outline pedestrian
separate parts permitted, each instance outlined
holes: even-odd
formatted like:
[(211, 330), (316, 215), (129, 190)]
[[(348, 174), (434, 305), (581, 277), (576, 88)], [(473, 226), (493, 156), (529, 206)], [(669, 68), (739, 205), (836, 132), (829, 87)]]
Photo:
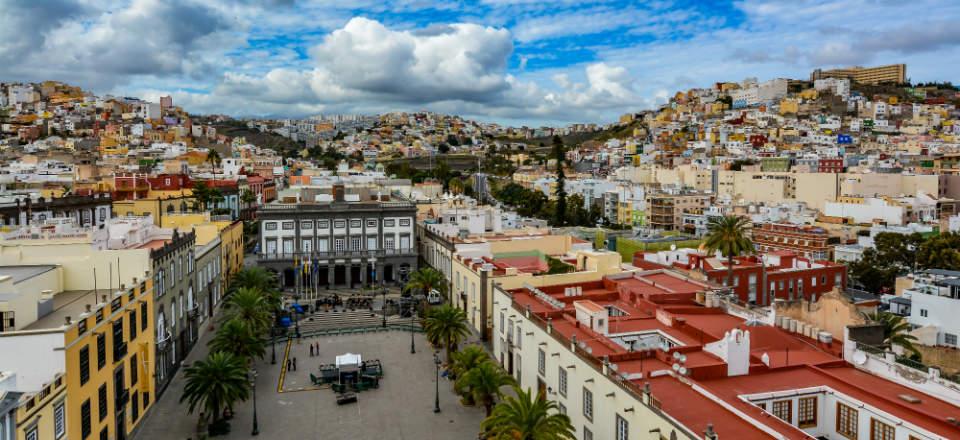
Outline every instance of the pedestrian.
[(287, 371), (291, 371), (292, 362), (291, 359), (287, 359)]
[(314, 355), (314, 347), (312, 342), (310, 345), (310, 357), (313, 357)]
[(293, 360), (293, 370), (295, 371), (297, 370), (296, 361), (296, 357), (294, 357)]

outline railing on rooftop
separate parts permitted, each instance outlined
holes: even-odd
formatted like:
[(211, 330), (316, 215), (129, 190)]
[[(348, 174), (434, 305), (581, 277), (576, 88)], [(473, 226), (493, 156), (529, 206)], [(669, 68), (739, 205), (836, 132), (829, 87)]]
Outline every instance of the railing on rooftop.
[(340, 258), (348, 258), (402, 256), (416, 255), (416, 249), (411, 247), (404, 249), (357, 250), (310, 252), (278, 253), (259, 253), (257, 256), (259, 261), (280, 261), (298, 259), (317, 259)]

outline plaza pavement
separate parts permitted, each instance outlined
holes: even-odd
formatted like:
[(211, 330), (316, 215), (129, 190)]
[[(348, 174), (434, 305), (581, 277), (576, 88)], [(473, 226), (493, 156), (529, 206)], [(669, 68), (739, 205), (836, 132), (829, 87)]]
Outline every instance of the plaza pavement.
[[(297, 358), (297, 371), (287, 372), (283, 379), (283, 392), (278, 392), (286, 345), (277, 344), (277, 365), (270, 365), (270, 346), (264, 359), (257, 362), (257, 408), (261, 438), (278, 439), (380, 440), (385, 439), (408, 440), (439, 440), (476, 439), (480, 423), (484, 416), (482, 408), (462, 407), (452, 389), (452, 383), (442, 378), (440, 385), (440, 414), (433, 413), (435, 385), (434, 357), (421, 333), (414, 334), (417, 354), (410, 354), (410, 333), (393, 330), (380, 332), (305, 338), (289, 345), (289, 356)], [(358, 403), (338, 407), (332, 389), (312, 387), (308, 373), (318, 373), (318, 365), (333, 363), (335, 356), (346, 352), (359, 353), (366, 359), (381, 359), (385, 374), (379, 388), (358, 393)], [(151, 410), (136, 435), (136, 439), (195, 439), (196, 415), (187, 415), (186, 406), (178, 404), (183, 387), (183, 372), (182, 368), (164, 394)], [(252, 437), (252, 400), (236, 404), (231, 433), (221, 439), (244, 439)], [(191, 362), (206, 355), (206, 342), (211, 335), (206, 333), (187, 359)], [(310, 357), (309, 343), (319, 343), (319, 357)]]

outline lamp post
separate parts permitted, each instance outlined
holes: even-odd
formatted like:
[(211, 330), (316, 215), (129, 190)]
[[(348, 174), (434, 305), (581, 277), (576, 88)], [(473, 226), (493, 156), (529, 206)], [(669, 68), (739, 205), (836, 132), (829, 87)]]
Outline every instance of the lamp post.
[(414, 334), (414, 329), (413, 320), (414, 308), (411, 300), (410, 311), (410, 320), (411, 318), (410, 325), (410, 353), (415, 355), (416, 351), (415, 349)]
[(255, 382), (257, 374), (256, 370), (252, 370), (250, 373), (250, 381), (253, 393), (253, 425), (251, 433), (252, 436), (256, 436), (259, 435), (259, 431), (257, 414), (256, 393), (256, 382)]
[(387, 327), (386, 316), (386, 294), (387, 292), (385, 288), (381, 287), (382, 298), (383, 298), (381, 310), (382, 314), (382, 327), (385, 328)]
[(271, 358), (271, 365), (275, 365), (276, 363), (276, 335), (272, 328), (271, 331), (271, 345), (272, 349)]
[(295, 297), (295, 306), (293, 311), (294, 317), (295, 329), (295, 333), (298, 340), (300, 339), (301, 335), (299, 328), (298, 309), (299, 311), (299, 299), (300, 297), (298, 293)]
[(440, 412), (439, 399), (439, 370), (441, 363), (440, 359), (436, 351), (434, 354), (434, 360), (436, 371), (436, 387), (435, 400), (435, 404), (433, 412), (438, 413)]

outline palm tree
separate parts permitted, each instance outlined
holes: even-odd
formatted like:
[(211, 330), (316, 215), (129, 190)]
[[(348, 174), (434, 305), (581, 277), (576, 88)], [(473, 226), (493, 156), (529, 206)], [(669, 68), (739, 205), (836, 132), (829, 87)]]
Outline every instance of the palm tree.
[(262, 267), (251, 267), (242, 269), (235, 274), (232, 278), (228, 293), (232, 294), (242, 288), (252, 289), (259, 291), (268, 305), (273, 308), (280, 308), (282, 299), (277, 288), (277, 280), (275, 276)]
[(456, 351), (456, 346), (466, 338), (470, 333), (465, 313), (461, 310), (445, 304), (428, 311), (423, 321), (423, 327), (427, 337), (430, 342), (436, 345), (443, 345), (446, 351), (446, 360), (451, 361), (451, 352)]
[(462, 380), (465, 374), (482, 363), (489, 360), (489, 356), (483, 348), (478, 345), (468, 345), (451, 356), (453, 356), (450, 368), (452, 378), (455, 379), (454, 386), (455, 392), (463, 396), (464, 403), (472, 404), (473, 400), (468, 388), (464, 384)]
[(257, 202), (257, 196), (251, 190), (247, 189), (242, 192), (240, 197), (240, 201), (245, 205), (248, 211), (251, 209), (251, 205)]
[(216, 352), (211, 354), (204, 360), (197, 361), (185, 369), (186, 384), (180, 402), (188, 401), (188, 411), (192, 414), (198, 406), (211, 416), (214, 423), (221, 421), (223, 409), (233, 406), (233, 402), (244, 401), (249, 397), (250, 391), (247, 375), (247, 366), (244, 360), (230, 353)]
[(206, 210), (213, 197), (213, 190), (205, 181), (197, 181), (192, 188), (192, 193), (195, 203), (195, 209), (200, 210)]
[(884, 328), (884, 343), (888, 348), (897, 345), (910, 352), (916, 355), (920, 354), (918, 350), (913, 343), (918, 340), (914, 335), (910, 334), (910, 324), (901, 316), (886, 312), (876, 312), (863, 315), (867, 320), (877, 323), (882, 324)]
[(218, 329), (215, 336), (208, 344), (212, 352), (225, 352), (230, 353), (248, 362), (256, 358), (262, 358), (265, 353), (265, 341), (261, 338), (253, 330), (247, 322), (239, 319), (231, 319)]
[(247, 324), (252, 332), (257, 335), (270, 328), (272, 322), (270, 312), (270, 307), (266, 301), (264, 296), (259, 290), (248, 288), (241, 288), (231, 295), (225, 305), (224, 322), (235, 320), (241, 321)]
[(749, 219), (732, 215), (727, 216), (710, 218), (708, 225), (708, 234), (705, 241), (706, 248), (711, 252), (718, 250), (727, 257), (728, 276), (726, 286), (733, 288), (733, 273), (734, 257), (746, 253), (754, 252), (752, 241), (745, 235)]
[(446, 296), (448, 284), (443, 274), (437, 270), (429, 267), (424, 267), (412, 273), (409, 280), (405, 286), (409, 289), (414, 289), (421, 290), (424, 295), (435, 289), (439, 291), (442, 295)]
[(219, 153), (211, 147), (208, 151), (205, 161), (209, 163), (213, 169), (214, 179), (216, 179), (216, 167), (221, 161), (221, 157)]
[(534, 397), (530, 391), (525, 391), (515, 386), (513, 388), (517, 397), (509, 396), (494, 408), (491, 415), (482, 422), (481, 427), (484, 438), (500, 440), (575, 440), (574, 429), (568, 416), (559, 412), (556, 402), (546, 400), (541, 393)]
[(502, 397), (501, 387), (515, 385), (514, 379), (503, 371), (498, 365), (487, 359), (465, 373), (458, 381), (464, 388), (468, 389), (473, 401), (483, 405), (486, 411), (486, 416), (490, 418), (496, 399)]

